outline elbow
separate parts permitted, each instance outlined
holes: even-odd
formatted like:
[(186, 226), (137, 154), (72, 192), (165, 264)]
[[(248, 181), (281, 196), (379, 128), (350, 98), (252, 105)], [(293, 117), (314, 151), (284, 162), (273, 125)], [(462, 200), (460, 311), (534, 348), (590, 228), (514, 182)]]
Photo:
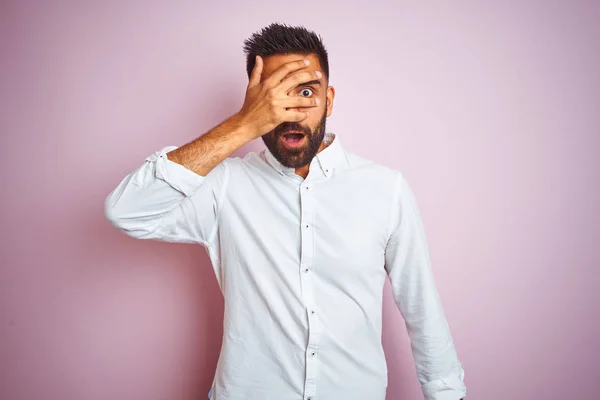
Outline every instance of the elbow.
[(110, 195), (105, 201), (104, 208), (104, 213), (105, 217), (114, 228), (130, 237), (141, 239), (149, 239), (153, 238), (154, 231), (147, 223), (143, 223), (137, 213), (130, 209), (124, 208), (118, 201), (114, 201)]
[(129, 236), (137, 238), (142, 238), (151, 233), (150, 231), (154, 224), (155, 217), (151, 212), (152, 205), (143, 200), (150, 195), (141, 189), (146, 186), (145, 179), (143, 175), (147, 175), (148, 169), (146, 165), (125, 177), (113, 191), (108, 194), (104, 201), (104, 216), (113, 227)]
[(104, 205), (104, 213), (105, 217), (110, 223), (114, 227), (119, 230), (124, 230), (124, 226), (123, 221), (122, 214), (112, 198), (112, 196), (108, 196), (105, 200)]
[(114, 200), (112, 196), (108, 196), (105, 201), (104, 206), (104, 213), (105, 217), (113, 227), (122, 232), (131, 236), (131, 226), (130, 222), (131, 218), (128, 218), (126, 210), (121, 207), (119, 202)]

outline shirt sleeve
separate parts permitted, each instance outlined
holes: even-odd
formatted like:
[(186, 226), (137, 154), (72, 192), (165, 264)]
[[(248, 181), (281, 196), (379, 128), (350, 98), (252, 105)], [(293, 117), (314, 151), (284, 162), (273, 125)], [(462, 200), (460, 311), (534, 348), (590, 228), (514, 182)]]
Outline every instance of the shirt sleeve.
[(204, 177), (168, 159), (166, 154), (178, 147), (168, 146), (146, 158), (144, 164), (126, 176), (105, 200), (105, 215), (112, 225), (129, 236), (141, 239), (152, 239), (170, 242), (195, 243), (208, 245), (216, 235), (220, 210), (225, 196), (229, 175), (228, 159), (221, 162)]
[(451, 334), (440, 300), (433, 275), (426, 238), (416, 201), (407, 181), (400, 173), (396, 184), (395, 209), (391, 233), (386, 247), (385, 260), (385, 268), (390, 278), (394, 299), (404, 319), (410, 339), (412, 351), (418, 377), (426, 400), (459, 400), (466, 396), (466, 388), (464, 382), (464, 372), (456, 352)]

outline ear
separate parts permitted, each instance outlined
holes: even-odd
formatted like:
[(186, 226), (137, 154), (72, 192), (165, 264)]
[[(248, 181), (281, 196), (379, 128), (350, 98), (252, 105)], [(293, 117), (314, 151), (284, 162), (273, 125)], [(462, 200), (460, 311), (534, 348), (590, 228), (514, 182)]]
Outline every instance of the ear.
[(325, 116), (329, 117), (332, 113), (334, 100), (335, 94), (335, 88), (332, 86), (328, 86), (326, 95), (327, 109), (327, 115)]

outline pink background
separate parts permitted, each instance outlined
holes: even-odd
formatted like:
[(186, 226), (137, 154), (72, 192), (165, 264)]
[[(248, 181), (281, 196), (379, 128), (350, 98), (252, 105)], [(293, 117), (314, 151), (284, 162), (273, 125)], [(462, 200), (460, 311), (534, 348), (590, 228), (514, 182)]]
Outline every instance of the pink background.
[[(321, 33), (330, 52), (331, 82), (337, 89), (336, 106), (328, 124), (347, 150), (405, 172), (420, 202), (439, 288), (464, 369), (470, 399), (497, 400), (567, 399), (590, 400), (600, 398), (599, 344), (600, 190), (600, 3), (589, 1), (518, 1), (429, 3), (401, 1), (376, 6), (357, 2), (204, 2), (128, 2), (20, 1), (2, 2), (0, 13), (0, 124), (2, 176), (0, 300), (0, 398), (4, 400), (189, 400), (206, 398), (219, 353), (223, 302), (203, 247), (138, 241), (116, 232), (103, 217), (103, 200), (125, 175), (142, 163), (145, 157), (165, 145), (182, 145), (240, 109), (246, 83), (242, 41), (250, 34), (274, 20), (304, 25)], [(421, 399), (405, 329), (386, 285), (384, 343), (389, 365), (389, 399)], [(236, 155), (264, 148), (259, 139), (242, 148)]]

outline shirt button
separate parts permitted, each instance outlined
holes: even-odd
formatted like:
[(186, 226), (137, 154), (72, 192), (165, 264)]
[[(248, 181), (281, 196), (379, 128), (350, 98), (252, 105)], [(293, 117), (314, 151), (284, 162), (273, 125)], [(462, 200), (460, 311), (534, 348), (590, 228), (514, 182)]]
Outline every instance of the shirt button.
[(309, 228), (309, 225), (307, 224), (306, 223), (305, 228)]
[(314, 315), (315, 313), (314, 309), (313, 311), (312, 309), (311, 314)]
[(309, 268), (305, 268), (304, 271), (306, 273), (310, 272), (309, 271)]
[(316, 353), (314, 352), (312, 352), (311, 355), (313, 357), (315, 357)]

